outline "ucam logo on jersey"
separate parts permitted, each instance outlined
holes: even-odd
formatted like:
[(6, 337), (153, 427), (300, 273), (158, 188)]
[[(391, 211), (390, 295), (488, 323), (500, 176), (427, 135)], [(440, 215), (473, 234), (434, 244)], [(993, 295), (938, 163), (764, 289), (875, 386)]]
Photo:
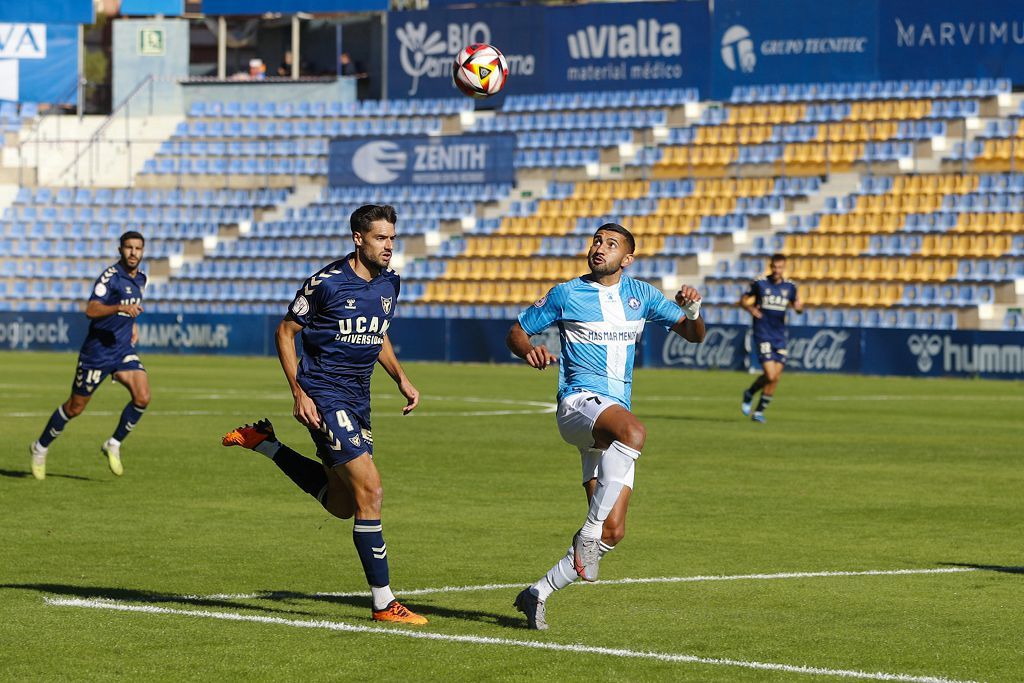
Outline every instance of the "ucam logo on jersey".
[(331, 185), (429, 184), (460, 183), (514, 182), (513, 158), (516, 141), (515, 135), (497, 134), (480, 136), (464, 135), (450, 138), (438, 137), (402, 137), (365, 140), (337, 139), (330, 143), (329, 180)]

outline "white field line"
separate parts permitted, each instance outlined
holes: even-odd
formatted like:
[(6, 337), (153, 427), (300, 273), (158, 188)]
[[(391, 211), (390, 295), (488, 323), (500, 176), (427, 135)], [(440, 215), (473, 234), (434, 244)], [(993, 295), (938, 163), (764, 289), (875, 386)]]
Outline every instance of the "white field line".
[(942, 677), (815, 667), (699, 656), (549, 642), (438, 633), (391, 628), (364, 626), (324, 620), (298, 620), (221, 611), (186, 610), (144, 605), (132, 605), (111, 601), (74, 598), (47, 598), (45, 603), (54, 606), (76, 607), (151, 614), (162, 614), (231, 621), (259, 623), (310, 629), (395, 636), (403, 638), (484, 645), (501, 646), (662, 661), (776, 671), (791, 673), (871, 680), (896, 681), (911, 683), (972, 683)]
[[(552, 409), (512, 410), (442, 412), (422, 411), (418, 410), (408, 415), (385, 413), (378, 411), (373, 417), (374, 422), (380, 419), (405, 418), (439, 418), (493, 416), (518, 415), (536, 415), (556, 412)], [(244, 411), (193, 410), (179, 411), (172, 411), (154, 410), (150, 415), (171, 417), (182, 416), (214, 416), (247, 417), (251, 418), (256, 414), (252, 410)], [(52, 411), (47, 412), (16, 412), (0, 413), (0, 417), (11, 418), (42, 418), (51, 416)], [(104, 417), (121, 415), (120, 411), (89, 410), (86, 415)]]
[[(449, 412), (434, 412), (418, 409), (409, 415), (405, 416), (398, 412), (388, 412), (378, 409), (372, 419), (403, 417), (465, 417), (523, 415), (554, 413), (557, 408), (556, 404), (549, 402), (468, 396), (445, 396), (423, 395), (420, 402), (447, 402), (489, 405), (512, 406), (519, 408)], [(252, 411), (184, 410), (157, 410), (152, 414), (162, 416), (252, 416)], [(0, 417), (15, 418), (35, 418), (48, 417), (52, 412), (34, 411), (13, 411), (0, 414)], [(223, 392), (194, 397), (206, 400), (238, 400), (236, 395)], [(120, 412), (95, 410), (86, 413), (93, 416), (109, 416), (120, 415)], [(389, 399), (400, 397), (398, 395), (380, 394), (375, 397)], [(279, 393), (274, 395), (273, 400), (280, 400), (283, 394)], [(254, 398), (249, 394), (247, 398)]]
[[(985, 402), (1024, 401), (1024, 396), (998, 395), (981, 395), (953, 396), (931, 395), (837, 395), (797, 396), (787, 395), (786, 401), (821, 402), (867, 401), (903, 401), (912, 402), (921, 401), (964, 402)], [(698, 402), (702, 403), (717, 402), (723, 402), (732, 403), (738, 400), (732, 397), (693, 395), (665, 396), (651, 396), (639, 394), (632, 397), (633, 403), (654, 402)]]
[[(637, 584), (718, 582), (723, 581), (749, 581), (868, 576), (890, 576), (936, 574), (949, 574), (980, 571), (973, 567), (946, 567), (940, 568), (849, 571), (832, 571), (743, 574), (737, 575), (703, 575), (680, 577), (656, 577), (603, 580), (594, 583), (576, 582), (572, 586), (599, 586)], [(398, 591), (403, 596), (416, 596), (451, 593), (502, 590), (523, 587), (527, 582), (514, 583), (435, 587)], [(182, 601), (259, 599), (271, 596), (274, 592), (254, 593), (195, 595), (180, 596)], [(369, 591), (351, 592), (317, 592), (311, 597), (366, 597), (370, 595)]]

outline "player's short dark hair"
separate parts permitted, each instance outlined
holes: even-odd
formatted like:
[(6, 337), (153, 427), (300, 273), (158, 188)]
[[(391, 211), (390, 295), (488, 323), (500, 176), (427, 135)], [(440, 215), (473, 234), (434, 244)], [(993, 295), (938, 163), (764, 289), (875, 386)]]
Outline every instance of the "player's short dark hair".
[(127, 240), (136, 239), (141, 240), (144, 246), (145, 244), (145, 238), (140, 232), (136, 231), (126, 231), (120, 236), (119, 241), (119, 246), (123, 248)]
[(368, 204), (360, 207), (353, 212), (350, 219), (351, 229), (353, 233), (365, 234), (370, 230), (370, 226), (372, 222), (380, 220), (385, 220), (393, 225), (397, 223), (397, 214), (395, 208), (390, 205), (382, 205)]
[(787, 259), (786, 255), (782, 253), (773, 253), (770, 258), (770, 263), (785, 262)]
[(622, 235), (627, 241), (629, 248), (629, 253), (635, 253), (635, 239), (631, 232), (621, 225), (614, 223), (607, 223), (600, 226), (595, 233), (602, 231), (610, 231)]

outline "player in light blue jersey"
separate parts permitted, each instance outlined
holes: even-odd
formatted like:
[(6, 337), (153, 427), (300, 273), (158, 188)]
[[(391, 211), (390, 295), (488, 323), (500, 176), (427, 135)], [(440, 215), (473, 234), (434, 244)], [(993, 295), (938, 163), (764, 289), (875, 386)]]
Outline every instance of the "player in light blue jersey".
[[(752, 342), (764, 371), (743, 394), (741, 408), (743, 415), (749, 415), (753, 421), (762, 423), (766, 421), (764, 413), (772, 400), (785, 365), (787, 354), (786, 312), (790, 308), (802, 314), (804, 306), (796, 285), (785, 278), (786, 257), (782, 254), (775, 254), (769, 259), (770, 272), (768, 277), (753, 281), (739, 301), (739, 306), (752, 315)], [(753, 398), (759, 390), (762, 395), (751, 413)]]
[(695, 288), (683, 286), (671, 302), (653, 285), (629, 277), (622, 272), (634, 261), (635, 242), (631, 233), (619, 224), (605, 224), (597, 230), (587, 256), (590, 273), (553, 287), (546, 296), (521, 313), (507, 335), (507, 345), (513, 353), (540, 371), (556, 360), (545, 346), (533, 346), (529, 337), (557, 324), (562, 347), (559, 375), (557, 423), (562, 438), (579, 449), (588, 508), (585, 523), (575, 535), (568, 551), (539, 581), (520, 592), (513, 605), (526, 615), (529, 628), (546, 630), (545, 601), (555, 591), (570, 585), (578, 577), (590, 582), (597, 579), (599, 560), (623, 538), (635, 467), (646, 438), (646, 428), (630, 410), (632, 376), (637, 341), (646, 322), (660, 324), (690, 342), (701, 343), (705, 335), (704, 321), (699, 315), (701, 297)]

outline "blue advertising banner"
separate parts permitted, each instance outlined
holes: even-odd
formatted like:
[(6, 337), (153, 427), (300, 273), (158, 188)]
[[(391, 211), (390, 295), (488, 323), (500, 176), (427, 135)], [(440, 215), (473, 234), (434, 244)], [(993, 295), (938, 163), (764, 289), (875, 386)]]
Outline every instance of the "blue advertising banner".
[(126, 16), (148, 16), (163, 15), (169, 17), (180, 16), (184, 9), (184, 0), (122, 0), (120, 11), (121, 15)]
[(710, 16), (705, 2), (667, 2), (663, 3), (585, 4), (549, 8), (545, 14), (545, 75), (549, 93), (564, 90), (594, 90), (697, 87), (705, 95), (708, 90)]
[(1024, 335), (1012, 332), (901, 330), (867, 329), (862, 332), (865, 340), (865, 353), (861, 371), (867, 374), (929, 376), (975, 376), (1004, 379), (1024, 379)]
[(94, 20), (94, 0), (0, 0), (0, 22), (26, 22), (44, 24), (92, 24)]
[(697, 87), (704, 93), (708, 90), (710, 16), (705, 2), (651, 2), (550, 7), (540, 6), (397, 12), (390, 14), (388, 93), (391, 98), (426, 97), (451, 97), (457, 93), (451, 82), (451, 68), (455, 55), (470, 43), (490, 43), (503, 52), (509, 64), (509, 81), (503, 94), (625, 89)]
[(465, 135), (446, 137), (417, 136), (370, 139), (335, 139), (330, 142), (328, 166), (328, 182), (333, 186), (396, 184), (497, 183), (514, 183), (513, 160), (516, 142), (515, 134), (496, 134), (492, 135)]
[[(800, 371), (915, 376), (953, 376), (1024, 380), (1024, 335), (1015, 332), (793, 327), (789, 332), (787, 369)], [(269, 355), (275, 354), (274, 331), (281, 317), (256, 315), (144, 314), (139, 320), (140, 352)], [(388, 332), (398, 355), (405, 360), (456, 362), (520, 362), (505, 348), (504, 339), (512, 320), (446, 319), (421, 319), (398, 317)], [(704, 344), (692, 344), (658, 326), (649, 325), (641, 337), (638, 367), (738, 370), (756, 369), (756, 360), (750, 352), (749, 327), (738, 325), (710, 325)], [(77, 351), (85, 337), (89, 322), (81, 313), (20, 313), (0, 312), (0, 350), (32, 350)], [(549, 329), (534, 339), (559, 355), (557, 330)]]
[(0, 24), (0, 100), (47, 103), (75, 104), (77, 97), (78, 51), (78, 27), (74, 25), (56, 24), (25, 23), (21, 24)]
[(389, 8), (387, 0), (202, 0), (202, 12), (209, 16), (230, 15), (257, 15), (267, 13), (295, 14), (299, 13), (377, 11), (385, 11)]
[(890, 0), (879, 5), (879, 76), (888, 79), (914, 78), (993, 77), (1011, 77), (1017, 83), (1024, 82), (1024, 19), (1020, 3), (1015, 0), (976, 2), (962, 2), (958, 0), (932, 0), (924, 4), (918, 0)]
[(788, 0), (784, 2), (765, 2), (761, 0), (716, 0), (713, 21), (712, 96), (728, 100), (734, 86), (782, 83), (803, 83), (819, 81), (860, 81), (878, 78), (877, 63), (878, 2), (823, 3), (818, 0)]

